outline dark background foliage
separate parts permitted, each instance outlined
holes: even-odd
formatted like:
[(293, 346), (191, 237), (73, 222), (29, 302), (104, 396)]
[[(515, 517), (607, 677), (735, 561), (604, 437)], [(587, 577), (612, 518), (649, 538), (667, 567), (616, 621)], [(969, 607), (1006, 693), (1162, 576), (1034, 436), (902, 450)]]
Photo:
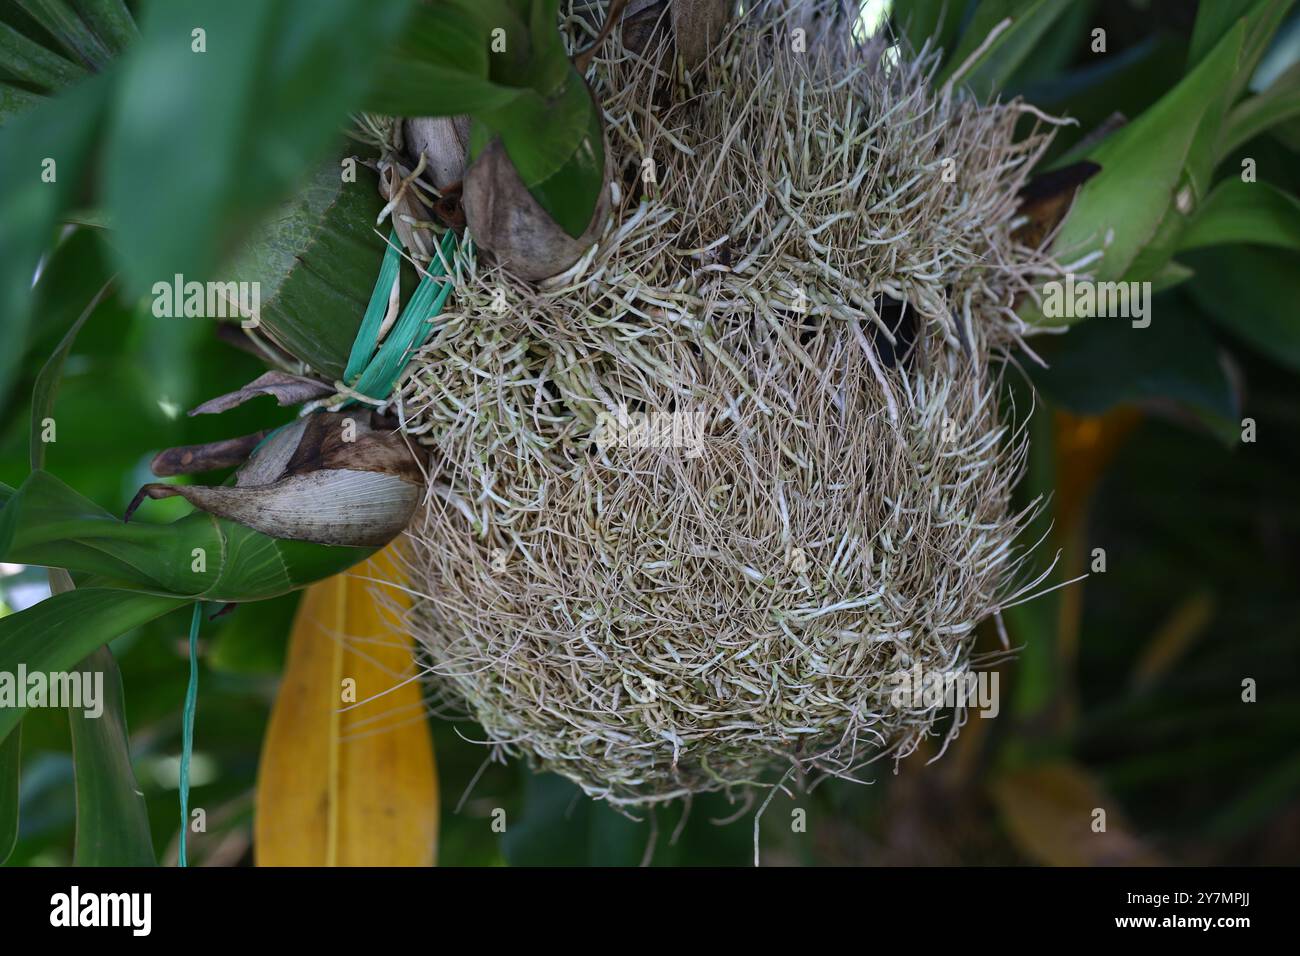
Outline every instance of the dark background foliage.
[[(1151, 329), (1098, 319), (1034, 344), (1051, 368), (1021, 358), (1041, 396), (1034, 420), (1034, 456), (1022, 495), (1052, 494), (1046, 553), (1063, 552), (1055, 582), (1088, 570), (1095, 547), (1106, 550), (1106, 570), (1007, 615), (1017, 659), (1000, 665), (1004, 705), (997, 721), (973, 719), (939, 762), (931, 745), (900, 764), (876, 764), (866, 786), (829, 780), (809, 794), (776, 794), (760, 823), (764, 862), (918, 864), (1170, 862), (1177, 863), (1293, 863), (1300, 858), (1300, 541), (1299, 252), (1249, 245), (1208, 247), (1179, 258), (1196, 276), (1157, 298)], [(217, 340), (209, 323), (152, 317), (129, 291), (99, 310), (76, 342), (57, 401), (58, 441), (49, 448), (48, 468), (87, 496), (119, 513), (148, 474), (148, 460), (161, 448), (250, 432), (290, 416), (264, 400), (215, 419), (185, 417), (184, 409), (251, 380), (263, 366)], [(443, 808), (440, 860), (449, 864), (744, 864), (753, 856), (753, 816), (719, 795), (695, 801), (683, 826), (680, 805), (634, 821), (589, 801), (563, 780), (514, 766), (488, 766), (477, 727), (434, 719)], [(166, 212), (199, 235), (178, 252), (200, 261), (247, 227), (247, 210), (229, 202), (265, 171), (241, 152), (217, 157), (221, 190), (207, 190), (197, 210), (185, 205), (184, 145), (120, 188), (157, 190), (125, 236), (85, 226), (68, 233), (44, 264), (29, 322), (5, 339), (14, 371), (0, 428), (0, 481), (17, 486), (27, 473), (28, 397), (41, 365), (100, 285), (132, 250), (112, 247)], [(1081, 122), (1060, 135), (1055, 156), (1115, 112), (1137, 117), (1183, 75), (1196, 17), (1194, 0), (1074, 0), (1003, 89)], [(248, 864), (258, 756), (296, 596), (241, 608), (204, 630), (193, 799), (209, 809), (209, 832), (191, 851), (199, 863)], [(113, 642), (125, 685), (132, 754), (160, 857), (174, 861), (177, 820), (176, 768), (185, 688), (188, 610), (170, 615)], [(8, 866), (70, 862), (76, 814), (68, 723), (63, 711), (35, 710), (24, 720), (21, 832)], [(1257, 161), (1259, 179), (1293, 195), (1300, 191), (1300, 119), (1246, 142), (1221, 168), (1232, 177), (1245, 156)], [(235, 84), (211, 108), (249, 111), (248, 142), (269, 149), (294, 98), (256, 104)], [(41, 569), (5, 569), (0, 596), (19, 606), (43, 585)], [(280, 62), (291, 84), (337, 74), (328, 58), (306, 56), (300, 64)], [(31, 35), (45, 35), (26, 2), (0, 4), (0, 21)], [(1269, 62), (1294, 60), (1300, 25), (1293, 15), (1278, 34)], [(1106, 808), (1111, 840), (1092, 840), (1085, 821), (1096, 806)], [(317, 159), (326, 152), (318, 123), (296, 146)], [(176, 500), (151, 504), (150, 520), (166, 520), (185, 509)], [(290, 183), (274, 168), (257, 190), (282, 196)], [(511, 821), (504, 836), (489, 827), (495, 807)], [(1104, 56), (1089, 48), (1096, 27), (1108, 34)], [(1258, 682), (1257, 703), (1241, 701), (1246, 678)], [(1244, 417), (1255, 421), (1256, 441), (1240, 440)], [(900, 26), (911, 4), (898, 0), (891, 15)], [(30, 88), (18, 77), (2, 76), (13, 91)], [(153, 264), (135, 264), (135, 275), (154, 275)], [(991, 628), (980, 647), (999, 647)], [(806, 833), (791, 825), (806, 810)]]

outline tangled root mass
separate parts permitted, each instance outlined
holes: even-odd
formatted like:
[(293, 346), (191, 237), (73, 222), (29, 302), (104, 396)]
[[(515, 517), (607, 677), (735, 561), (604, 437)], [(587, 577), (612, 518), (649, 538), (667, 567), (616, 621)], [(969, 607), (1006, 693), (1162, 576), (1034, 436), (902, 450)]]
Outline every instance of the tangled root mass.
[[(591, 72), (617, 170), (612, 218), (598, 244), (568, 272), (536, 287), (468, 256), (459, 263), (454, 301), (403, 382), (398, 404), (406, 429), (431, 452), (430, 494), (412, 530), (415, 602), (409, 622), (427, 653), (438, 694), (481, 724), (498, 754), (522, 755), (618, 805), (644, 804), (706, 791), (771, 784), (773, 772), (848, 776), (882, 754), (907, 755), (931, 732), (940, 708), (891, 701), (895, 674), (914, 667), (957, 673), (970, 667), (974, 628), (1017, 594), (1023, 556), (1010, 491), (1025, 458), (1024, 430), (999, 416), (998, 401), (1007, 348), (1026, 333), (1012, 306), (1020, 293), (1056, 268), (1044, 252), (1014, 242), (1016, 195), (1047, 136), (1014, 137), (1019, 104), (983, 105), (931, 83), (932, 63), (891, 60), (879, 46), (811, 36), (805, 53), (792, 50), (785, 21), (742, 18), (699, 76), (671, 78), (654, 49), (635, 56), (613, 38)], [(611, 422), (644, 426), (614, 442), (599, 440)], [(575, 47), (590, 41), (572, 20)]]

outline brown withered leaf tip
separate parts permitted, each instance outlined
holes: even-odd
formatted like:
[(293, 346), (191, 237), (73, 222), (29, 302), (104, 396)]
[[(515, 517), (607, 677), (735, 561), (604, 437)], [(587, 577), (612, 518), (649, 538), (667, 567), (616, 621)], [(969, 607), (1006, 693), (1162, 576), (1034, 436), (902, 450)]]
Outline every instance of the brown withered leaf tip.
[(1028, 221), (1012, 234), (1015, 240), (1031, 248), (1039, 248), (1067, 215), (1078, 189), (1103, 168), (1099, 164), (1089, 161), (1083, 161), (1037, 175), (1028, 181), (1019, 192), (1021, 199), (1020, 214), (1028, 217)]
[(160, 452), (151, 462), (151, 472), (158, 477), (168, 477), (185, 474), (194, 474), (242, 465), (257, 445), (268, 434), (265, 430), (244, 436), (207, 443), (174, 447)]
[(247, 385), (235, 391), (218, 396), (205, 402), (187, 413), (191, 417), (203, 414), (218, 414), (236, 407), (256, 397), (263, 395), (274, 396), (281, 408), (329, 396), (334, 393), (334, 387), (313, 379), (276, 370), (265, 373)]

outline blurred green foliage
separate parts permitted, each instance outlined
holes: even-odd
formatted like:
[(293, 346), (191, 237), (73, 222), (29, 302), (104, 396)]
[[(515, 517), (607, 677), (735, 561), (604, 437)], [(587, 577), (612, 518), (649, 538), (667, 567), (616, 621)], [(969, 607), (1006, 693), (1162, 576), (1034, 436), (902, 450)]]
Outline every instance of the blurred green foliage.
[[(1006, 784), (1027, 768), (1067, 764), (1109, 796), (1137, 842), (1165, 860), (1187, 863), (1291, 863), (1300, 858), (1300, 588), (1300, 408), (1295, 401), (1300, 370), (1300, 253), (1286, 244), (1225, 246), (1213, 241), (1175, 257), (1192, 275), (1157, 298), (1150, 329), (1099, 319), (1032, 343), (1050, 367), (1019, 357), (1039, 393), (1031, 467), (1021, 497), (1056, 494), (1037, 528), (1050, 535), (1044, 553), (1107, 551), (1107, 571), (1006, 614), (1018, 658), (999, 665), (1007, 705), (997, 721), (972, 720), (941, 761), (927, 766), (937, 747), (867, 769), (864, 786), (832, 779), (807, 794), (776, 794), (761, 821), (762, 859), (768, 863), (982, 864), (1056, 862), (1043, 846), (1008, 824)], [(265, 103), (250, 80), (213, 100), (228, 135), (210, 157), (150, 126), (173, 114), (119, 106), (112, 113), (112, 191), (150, 194), (114, 232), (85, 226), (61, 232), (48, 208), (3, 221), (4, 256), (44, 248), (12, 236), (12, 224), (31, 222), (60, 237), (19, 323), (6, 314), (7, 406), (0, 424), (0, 481), (17, 487), (27, 473), (29, 398), (42, 364), (107, 277), (123, 267), (136, 279), (91, 316), (68, 360), (54, 411), (59, 440), (49, 445), (47, 467), (84, 495), (118, 513), (148, 476), (148, 460), (162, 448), (240, 435), (286, 421), (292, 413), (263, 399), (215, 417), (188, 418), (183, 410), (252, 380), (265, 366), (217, 340), (209, 323), (154, 317), (133, 294), (162, 267), (209, 268), (275, 197), (286, 195), (328, 149), (332, 127), (365, 89), (330, 57), (342, 23), (373, 48), (387, 20), (356, 24), (339, 4), (313, 2), (303, 29), (281, 24), (300, 54), (271, 65), (249, 58), (247, 66), (284, 95)], [(446, 864), (746, 864), (753, 858), (753, 809), (718, 794), (683, 805), (627, 816), (587, 799), (563, 779), (492, 761), (475, 727), (433, 717), (444, 806), (440, 858)], [(1161, 99), (1252, 4), (1225, 1), (1200, 25), (1191, 0), (1079, 0), (1071, 4), (996, 2), (981, 17), (1032, 9), (1044, 19), (1011, 35), (974, 78), (1081, 122), (1059, 134), (1048, 162), (1062, 159), (1113, 113), (1135, 118)], [(207, 808), (210, 829), (189, 850), (197, 863), (248, 864), (258, 758), (296, 595), (236, 610), (204, 625), (192, 805)], [(115, 639), (134, 768), (161, 863), (175, 862), (179, 752), (189, 610), (181, 609)], [(67, 714), (38, 708), (23, 722), (20, 832), (8, 866), (72, 862), (76, 791)], [(20, 4), (0, 7), (0, 124), (14, 122), (107, 62), (85, 37), (53, 35)], [(1119, 409), (1135, 415), (1076, 515), (1060, 504), (1079, 460), (1060, 457), (1060, 415), (1095, 423)], [(1296, 126), (1282, 123), (1228, 145), (1211, 183), (1232, 182), (1249, 157), (1261, 181), (1294, 198), (1300, 188)], [(914, 39), (937, 25), (956, 44), (975, 20), (976, 2), (895, 4), (894, 24), (901, 32), (910, 9)], [(137, 248), (171, 216), (192, 230), (166, 257), (141, 261)], [(1300, 46), (1294, 11), (1262, 61), (1281, 77)], [(131, 40), (109, 0), (75, 4), (110, 18), (95, 34), (114, 53)], [(45, 574), (32, 569), (0, 578), (0, 598), (39, 588)], [(284, 113), (317, 100), (330, 107), (308, 111), (309, 131), (278, 125)], [(161, 67), (147, 48), (127, 67), (140, 85)], [(176, 500), (154, 503), (141, 520), (170, 520), (188, 507)], [(1245, 679), (1258, 681), (1258, 702), (1240, 701)], [(1106, 30), (1106, 54), (1091, 50), (1095, 28)], [(1242, 418), (1253, 421), (1257, 440), (1241, 442)], [(980, 649), (998, 650), (998, 635), (989, 627)], [(102, 93), (78, 86), (89, 110)], [(796, 810), (806, 810), (806, 833), (795, 828)], [(29, 291), (10, 284), (8, 304)]]

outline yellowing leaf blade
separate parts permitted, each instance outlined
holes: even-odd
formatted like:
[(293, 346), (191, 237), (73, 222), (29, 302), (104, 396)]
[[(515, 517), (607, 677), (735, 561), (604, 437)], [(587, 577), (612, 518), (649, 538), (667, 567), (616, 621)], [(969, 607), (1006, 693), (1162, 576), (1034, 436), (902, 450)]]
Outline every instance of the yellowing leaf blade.
[[(350, 572), (315, 584), (306, 591), (293, 625), (285, 672), (263, 748), (256, 805), (255, 840), (257, 863), (262, 866), (431, 866), (435, 858), (438, 816), (438, 790), (431, 738), (409, 641), (383, 603), (403, 606), (407, 598), (398, 587), (374, 583), (400, 580), (399, 564), (391, 547)], [(355, 695), (344, 695), (345, 681), (354, 682)]]

